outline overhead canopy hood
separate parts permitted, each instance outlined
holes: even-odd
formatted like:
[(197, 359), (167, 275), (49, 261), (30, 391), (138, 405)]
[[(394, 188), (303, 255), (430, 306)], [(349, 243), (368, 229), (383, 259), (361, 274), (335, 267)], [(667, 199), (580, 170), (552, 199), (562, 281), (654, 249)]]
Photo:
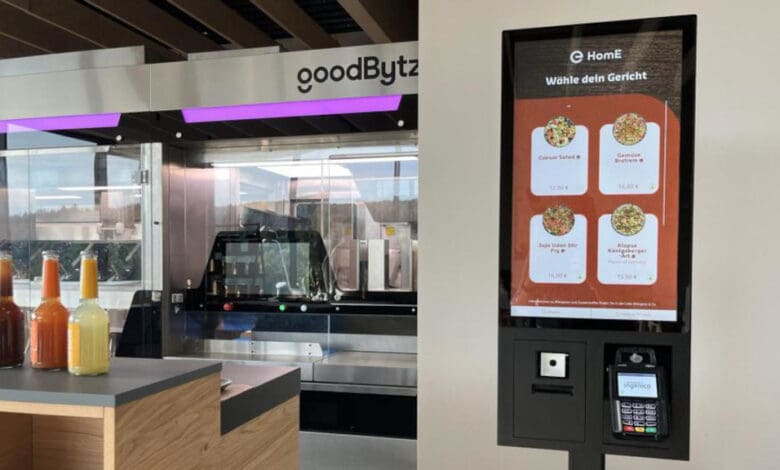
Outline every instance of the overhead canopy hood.
[[(11, 120), (99, 114), (173, 110), (255, 104), (309, 101), (350, 98), (416, 94), (418, 69), (417, 41), (386, 44), (280, 53), (260, 53), (256, 55), (227, 56), (179, 62), (149, 64), (105, 65), (106, 50), (81, 52), (81, 64), (95, 64), (90, 55), (99, 53), (104, 61), (94, 68), (45, 71), (40, 67), (34, 68), (36, 73), (0, 77), (0, 120)], [(42, 62), (51, 61), (56, 55), (39, 56)], [(120, 48), (115, 52), (126, 57), (129, 48)]]

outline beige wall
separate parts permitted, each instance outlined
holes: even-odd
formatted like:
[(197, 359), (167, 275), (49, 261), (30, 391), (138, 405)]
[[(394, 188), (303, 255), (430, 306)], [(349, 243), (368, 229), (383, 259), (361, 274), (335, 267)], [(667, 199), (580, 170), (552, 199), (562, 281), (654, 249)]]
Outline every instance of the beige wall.
[(755, 470), (780, 468), (780, 372), (777, 333), (780, 328), (780, 309), (771, 297), (780, 291), (780, 203), (779, 84), (780, 2), (748, 0), (654, 1), (582, 0), (421, 0), (420, 30), (421, 80), (420, 84), (421, 228), (419, 347), (420, 358), (419, 437), (419, 469), (566, 469), (565, 453), (507, 448), (496, 446), (497, 320), (497, 267), (499, 154), (500, 32), (505, 29), (691, 13), (699, 14), (696, 149), (692, 435), (690, 463), (608, 457), (607, 469), (640, 469)]

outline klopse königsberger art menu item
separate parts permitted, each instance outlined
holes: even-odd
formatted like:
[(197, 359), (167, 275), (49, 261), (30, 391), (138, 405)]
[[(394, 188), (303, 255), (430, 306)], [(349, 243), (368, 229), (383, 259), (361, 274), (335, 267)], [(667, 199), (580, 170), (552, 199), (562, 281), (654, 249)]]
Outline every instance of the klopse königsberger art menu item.
[(609, 34), (570, 39), (544, 39), (517, 43), (515, 49), (515, 81), (512, 216), (511, 316), (529, 317), (677, 321), (677, 266), (680, 164), (680, 120), (683, 31), (668, 30), (622, 34)]

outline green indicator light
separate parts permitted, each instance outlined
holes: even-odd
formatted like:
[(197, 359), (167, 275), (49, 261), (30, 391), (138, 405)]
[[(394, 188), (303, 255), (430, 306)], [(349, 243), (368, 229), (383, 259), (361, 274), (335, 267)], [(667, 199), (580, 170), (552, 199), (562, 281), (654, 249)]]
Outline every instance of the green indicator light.
[(286, 306), (285, 304), (281, 304), (280, 306), (279, 304), (279, 311), (282, 312), (286, 311)]

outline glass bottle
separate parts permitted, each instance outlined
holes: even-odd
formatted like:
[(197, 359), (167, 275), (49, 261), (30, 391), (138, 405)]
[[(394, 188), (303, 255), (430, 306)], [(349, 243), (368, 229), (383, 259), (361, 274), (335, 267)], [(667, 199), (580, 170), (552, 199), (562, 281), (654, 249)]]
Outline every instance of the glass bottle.
[(109, 318), (107, 312), (98, 305), (98, 275), (97, 256), (93, 252), (83, 251), (81, 255), (81, 303), (71, 314), (68, 321), (68, 371), (74, 375), (98, 375), (107, 373), (109, 369)]
[(13, 302), (13, 268), (12, 257), (9, 252), (0, 251), (0, 368), (6, 368), (23, 366), (24, 358), (24, 315), (20, 308)]
[(60, 301), (59, 257), (56, 253), (45, 251), (43, 255), (43, 270), (42, 301), (32, 314), (30, 321), (30, 360), (32, 367), (40, 369), (61, 369), (67, 367), (67, 335), (68, 311)]

